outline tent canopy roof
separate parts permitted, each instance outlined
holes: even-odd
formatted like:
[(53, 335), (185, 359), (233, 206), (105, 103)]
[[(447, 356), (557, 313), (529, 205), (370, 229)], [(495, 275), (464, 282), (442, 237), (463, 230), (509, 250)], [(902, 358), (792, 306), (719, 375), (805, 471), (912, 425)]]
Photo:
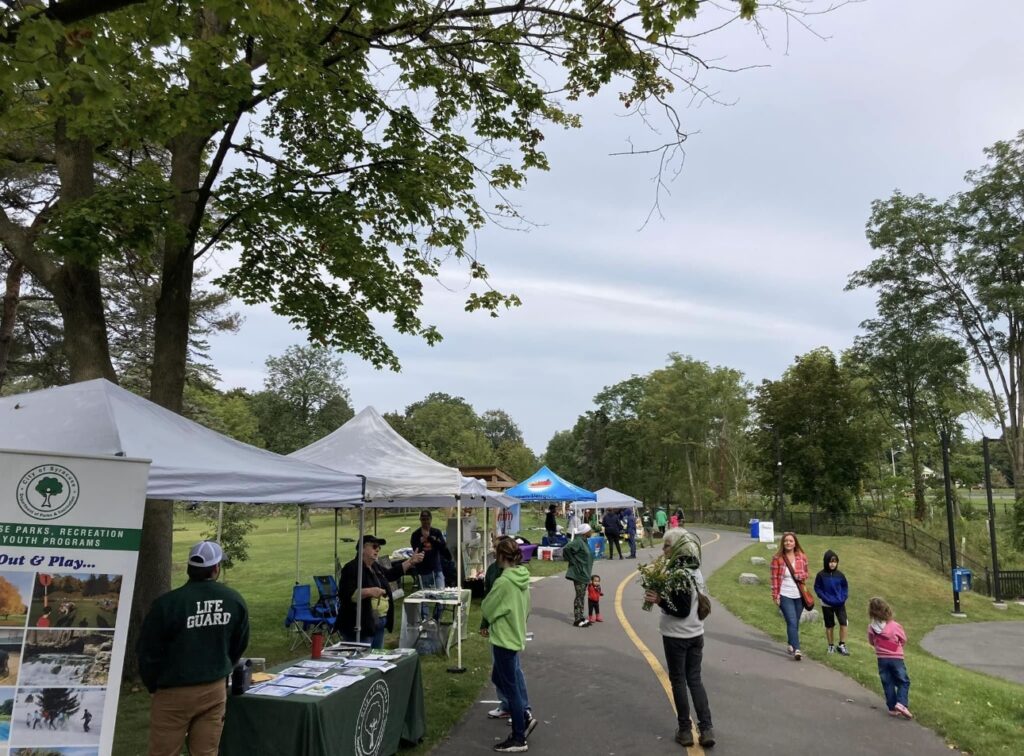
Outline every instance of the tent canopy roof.
[[(601, 509), (610, 509), (634, 507), (642, 506), (643, 504), (640, 500), (607, 487), (605, 487), (596, 491), (596, 508)], [(595, 507), (594, 502), (577, 502), (573, 504), (573, 508)]]
[(512, 488), (507, 490), (506, 494), (513, 496), (524, 501), (546, 501), (553, 502), (576, 501), (595, 501), (596, 497), (594, 493), (565, 480), (550, 470), (547, 466), (543, 466), (536, 473)]
[(147, 487), (147, 497), (164, 499), (269, 503), (313, 503), (356, 504), (362, 497), (361, 477), (292, 459), (236, 441), (176, 414), (101, 378), (54, 388), (0, 398), (0, 447), (35, 451), (104, 455), (124, 455), (152, 460)]
[(365, 477), (367, 506), (421, 506), (426, 507), (451, 506), (457, 493), (467, 497), (488, 496), (488, 504), (499, 505), (491, 501), (485, 485), (477, 479), (463, 477), (458, 469), (441, 464), (429, 457), (398, 434), (373, 407), (366, 407), (354, 417), (329, 435), (289, 455), (293, 458), (340, 470), (356, 471)]

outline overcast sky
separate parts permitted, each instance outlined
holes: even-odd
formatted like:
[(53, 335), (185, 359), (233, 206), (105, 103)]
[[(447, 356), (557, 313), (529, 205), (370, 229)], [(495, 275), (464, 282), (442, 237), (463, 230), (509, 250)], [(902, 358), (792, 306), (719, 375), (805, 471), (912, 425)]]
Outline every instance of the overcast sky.
[[(534, 174), (517, 200), (535, 228), (526, 233), (489, 227), (478, 235), (477, 255), (488, 266), (495, 288), (520, 295), (523, 306), (497, 319), (463, 312), (467, 274), (454, 266), (429, 286), (423, 322), (438, 324), (446, 340), (432, 348), (409, 336), (390, 339), (404, 365), (401, 373), (383, 372), (350, 355), (345, 357), (354, 406), (398, 411), (433, 390), (463, 396), (480, 412), (497, 407), (509, 411), (538, 455), (556, 431), (570, 427), (603, 387), (662, 366), (670, 351), (740, 370), (753, 383), (779, 376), (797, 355), (824, 344), (837, 352), (850, 346), (860, 323), (874, 311), (870, 292), (843, 292), (848, 275), (872, 259), (863, 231), (872, 199), (888, 197), (895, 188), (942, 197), (961, 189), (964, 172), (983, 163), (982, 148), (1024, 129), (1024, 2), (996, 0), (966, 4), (961, 0), (870, 0), (815, 19), (814, 27), (826, 40), (792, 29), (769, 23), (769, 48), (748, 28), (738, 27), (705, 38), (699, 51), (732, 66), (767, 64), (755, 70), (713, 74), (704, 80), (728, 105), (703, 104), (681, 111), (689, 138), (683, 169), (660, 200), (663, 217), (643, 225), (654, 201), (651, 159), (610, 156), (651, 138), (639, 121), (625, 118), (614, 94), (580, 105), (585, 127), (571, 132), (550, 131), (545, 143), (552, 170)], [(239, 308), (246, 320), (239, 334), (214, 339), (212, 356), (223, 377), (222, 387), (261, 388), (264, 359), (306, 339), (266, 308)]]

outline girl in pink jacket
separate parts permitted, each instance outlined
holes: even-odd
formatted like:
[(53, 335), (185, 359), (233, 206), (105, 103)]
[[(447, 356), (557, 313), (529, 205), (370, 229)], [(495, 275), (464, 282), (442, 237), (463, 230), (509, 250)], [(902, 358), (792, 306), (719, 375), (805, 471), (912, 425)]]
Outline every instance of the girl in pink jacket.
[(904, 653), (907, 637), (903, 627), (893, 620), (893, 612), (891, 607), (883, 598), (875, 597), (869, 601), (869, 616), (870, 622), (867, 633), (869, 644), (875, 648), (879, 673), (888, 710), (890, 716), (912, 719), (913, 715), (908, 708), (910, 680), (905, 666)]

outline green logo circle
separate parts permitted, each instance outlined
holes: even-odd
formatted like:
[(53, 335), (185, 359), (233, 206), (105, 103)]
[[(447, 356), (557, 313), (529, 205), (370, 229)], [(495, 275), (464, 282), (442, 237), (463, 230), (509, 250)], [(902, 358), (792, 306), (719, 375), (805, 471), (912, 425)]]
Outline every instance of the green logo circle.
[(26, 515), (39, 520), (54, 520), (66, 514), (76, 505), (79, 495), (79, 484), (74, 474), (68, 468), (55, 464), (46, 464), (30, 469), (18, 482), (16, 496), (20, 508)]

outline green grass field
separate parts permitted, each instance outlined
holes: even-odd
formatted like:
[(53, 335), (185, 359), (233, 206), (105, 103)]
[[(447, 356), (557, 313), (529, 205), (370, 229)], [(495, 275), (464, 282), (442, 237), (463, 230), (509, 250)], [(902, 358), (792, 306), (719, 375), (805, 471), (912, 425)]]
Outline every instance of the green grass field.
[[(850, 599), (848, 603), (850, 657), (827, 655), (823, 624), (801, 626), (801, 646), (805, 654), (838, 670), (860, 682), (879, 697), (880, 710), (884, 710), (874, 653), (866, 641), (868, 599), (880, 594), (892, 603), (896, 618), (906, 628), (909, 638), (906, 661), (911, 680), (910, 707), (921, 722), (941, 734), (953, 748), (979, 756), (1021, 753), (1024, 724), (1024, 686), (954, 666), (925, 652), (920, 646), (921, 639), (937, 625), (959, 622), (1024, 620), (1024, 607), (1012, 603), (1007, 611), (995, 610), (987, 597), (962, 593), (962, 607), (969, 617), (965, 621), (951, 617), (952, 595), (948, 581), (894, 547), (858, 538), (801, 536), (813, 573), (821, 569), (820, 555), (830, 547), (840, 555), (840, 567), (850, 582)], [(716, 572), (709, 581), (710, 590), (731, 612), (785, 644), (785, 625), (770, 597), (768, 566), (751, 566), (750, 556), (771, 556), (764, 544), (751, 545)], [(738, 585), (738, 574), (750, 571), (762, 577), (762, 586)]]
[(25, 613), (20, 615), (8, 615), (1, 619), (0, 620), (0, 627), (25, 627), (27, 616)]
[[(266, 657), (268, 667), (309, 653), (304, 646), (289, 651), (291, 637), (283, 626), (296, 576), (296, 538), (294, 517), (260, 518), (257, 529), (250, 534), (249, 559), (227, 571), (226, 582), (245, 596), (251, 616), (251, 637), (246, 656)], [(447, 669), (455, 663), (455, 648), (451, 661), (443, 656), (421, 656), (426, 712), (427, 733), (421, 745), (401, 752), (410, 755), (427, 753), (446, 735), (476, 698), (490, 674), (490, 650), (488, 642), (473, 630), (480, 624), (479, 601), (474, 600), (470, 613), (468, 639), (462, 644), (464, 674), (448, 674)], [(147, 747), (149, 694), (139, 686), (124, 685), (121, 693), (113, 754), (117, 756), (144, 756)], [(301, 530), (298, 581), (312, 584), (312, 575), (333, 574), (334, 516), (329, 510), (312, 514), (312, 527)], [(174, 586), (185, 581), (184, 563), (189, 548), (202, 537), (206, 524), (188, 515), (176, 518), (174, 546)], [(377, 536), (388, 539), (383, 554), (408, 544), (410, 533), (396, 534), (398, 527), (418, 527), (418, 511), (403, 515), (378, 516)], [(524, 536), (538, 543), (543, 535), (540, 512), (523, 513)], [(565, 562), (541, 562), (535, 559), (528, 563), (532, 574), (543, 576), (565, 571)], [(337, 554), (343, 564), (355, 556), (354, 542), (341, 542)], [(339, 537), (355, 539), (359, 528), (347, 521), (339, 527)], [(398, 627), (387, 639), (386, 646), (398, 645)], [(372, 515), (367, 515), (367, 532), (373, 532)], [(435, 525), (444, 528), (440, 517), (435, 513)]]

